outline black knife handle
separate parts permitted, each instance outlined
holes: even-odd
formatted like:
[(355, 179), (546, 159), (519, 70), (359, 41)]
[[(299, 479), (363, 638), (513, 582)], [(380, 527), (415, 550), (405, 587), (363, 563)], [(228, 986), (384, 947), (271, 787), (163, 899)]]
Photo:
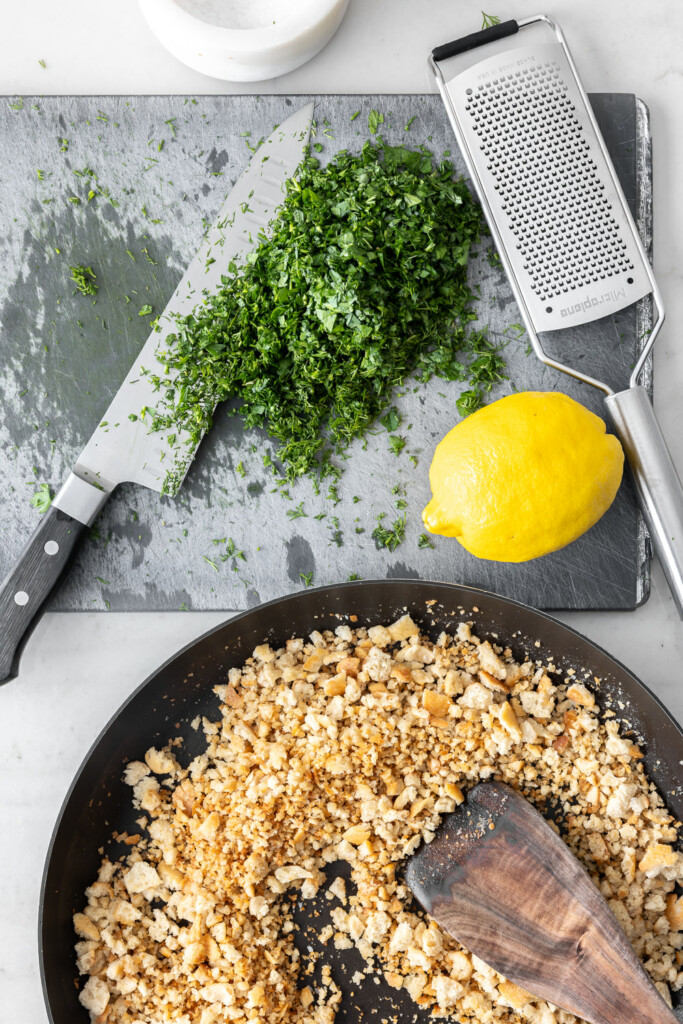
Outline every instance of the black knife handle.
[(67, 572), (74, 554), (88, 527), (53, 505), (45, 513), (15, 565), (0, 586), (0, 684), (16, 677), (21, 653), (26, 642), (42, 614), (49, 597), (58, 588)]

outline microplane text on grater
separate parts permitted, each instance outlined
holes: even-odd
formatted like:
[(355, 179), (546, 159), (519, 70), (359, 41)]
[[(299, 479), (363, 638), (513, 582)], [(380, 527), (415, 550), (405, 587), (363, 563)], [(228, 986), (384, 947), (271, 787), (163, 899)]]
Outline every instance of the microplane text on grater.
[[(662, 299), (637, 230), (561, 30), (549, 17), (542, 15), (495, 25), (435, 48), (429, 60), (460, 149), (506, 271), (534, 352), (545, 364), (604, 391), (605, 402), (632, 469), (642, 511), (679, 612), (683, 619), (683, 489), (646, 391), (639, 383), (640, 374), (665, 317)], [(603, 320), (609, 329), (611, 315), (650, 295), (658, 315), (633, 367), (628, 388), (618, 391), (580, 370), (580, 341), (572, 344), (575, 366), (546, 354), (540, 335)]]

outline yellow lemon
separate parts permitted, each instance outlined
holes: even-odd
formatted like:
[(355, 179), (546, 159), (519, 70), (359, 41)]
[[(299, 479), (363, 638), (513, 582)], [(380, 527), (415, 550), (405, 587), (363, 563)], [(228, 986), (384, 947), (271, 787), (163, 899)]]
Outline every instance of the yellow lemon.
[(521, 392), (506, 397), (482, 408), (455, 426), (437, 446), (429, 473), (433, 497), (423, 512), (423, 521), (430, 532), (456, 538), (467, 551), (479, 558), (508, 562), (521, 562), (555, 551), (579, 537), (599, 519), (612, 503), (622, 478), (624, 455), (618, 438), (606, 433), (604, 421), (568, 396), (555, 392)]

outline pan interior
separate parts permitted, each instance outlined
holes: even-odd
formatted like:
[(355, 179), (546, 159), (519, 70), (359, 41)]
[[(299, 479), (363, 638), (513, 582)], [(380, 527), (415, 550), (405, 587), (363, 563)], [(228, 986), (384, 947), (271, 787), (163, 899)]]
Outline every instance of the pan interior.
[[(384, 580), (342, 584), (274, 601), (238, 616), (207, 634), (168, 661), (133, 694), (105, 728), (84, 761), (61, 810), (50, 847), (43, 882), (40, 930), (41, 973), (47, 1006), (53, 1024), (69, 1024), (89, 1018), (77, 1000), (72, 914), (83, 907), (85, 889), (96, 876), (104, 847), (112, 858), (125, 850), (106, 846), (113, 832), (137, 831), (130, 789), (121, 779), (126, 762), (140, 759), (151, 745), (162, 747), (173, 737), (183, 737), (178, 758), (190, 760), (207, 746), (203, 732), (190, 724), (199, 715), (215, 720), (221, 716), (213, 687), (224, 680), (229, 667), (240, 666), (260, 642), (280, 646), (292, 636), (308, 636), (313, 629), (334, 628), (355, 614), (358, 625), (386, 624), (408, 611), (434, 640), (442, 630), (452, 630), (461, 617), (474, 622), (476, 634), (510, 646), (517, 656), (528, 650), (535, 659), (551, 660), (560, 669), (587, 669), (601, 680), (597, 698), (604, 709), (609, 706), (642, 743), (647, 773), (659, 788), (671, 812), (683, 819), (682, 773), (683, 733), (661, 704), (629, 671), (579, 634), (546, 615), (499, 597), (466, 587), (419, 581)], [(366, 967), (357, 950), (336, 951), (331, 944), (323, 947), (315, 936), (329, 920), (329, 905), (322, 888), (318, 899), (304, 902), (295, 910), (300, 944), (322, 950), (320, 965), (327, 962), (344, 995), (337, 1017), (339, 1024), (359, 1020), (361, 1012), (401, 1022), (433, 1020), (430, 1014), (417, 1008), (406, 992), (389, 988), (381, 974), (366, 976), (363, 984), (351, 984), (352, 975)], [(332, 865), (332, 873), (342, 871), (342, 865)]]

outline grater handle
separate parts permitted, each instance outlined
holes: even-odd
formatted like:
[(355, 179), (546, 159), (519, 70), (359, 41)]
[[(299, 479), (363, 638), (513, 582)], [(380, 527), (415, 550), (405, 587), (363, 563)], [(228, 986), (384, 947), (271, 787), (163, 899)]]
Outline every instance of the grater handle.
[(641, 506), (654, 549), (659, 559), (674, 599), (679, 615), (683, 619), (683, 488), (646, 390), (639, 385), (608, 396), (605, 401), (632, 470)]
[(487, 28), (437, 47), (432, 52), (432, 57), (434, 61), (446, 60), (456, 55), (478, 47), (487, 43), (495, 41), (517, 33), (519, 29), (519, 23), (513, 19), (505, 22), (495, 24)]

